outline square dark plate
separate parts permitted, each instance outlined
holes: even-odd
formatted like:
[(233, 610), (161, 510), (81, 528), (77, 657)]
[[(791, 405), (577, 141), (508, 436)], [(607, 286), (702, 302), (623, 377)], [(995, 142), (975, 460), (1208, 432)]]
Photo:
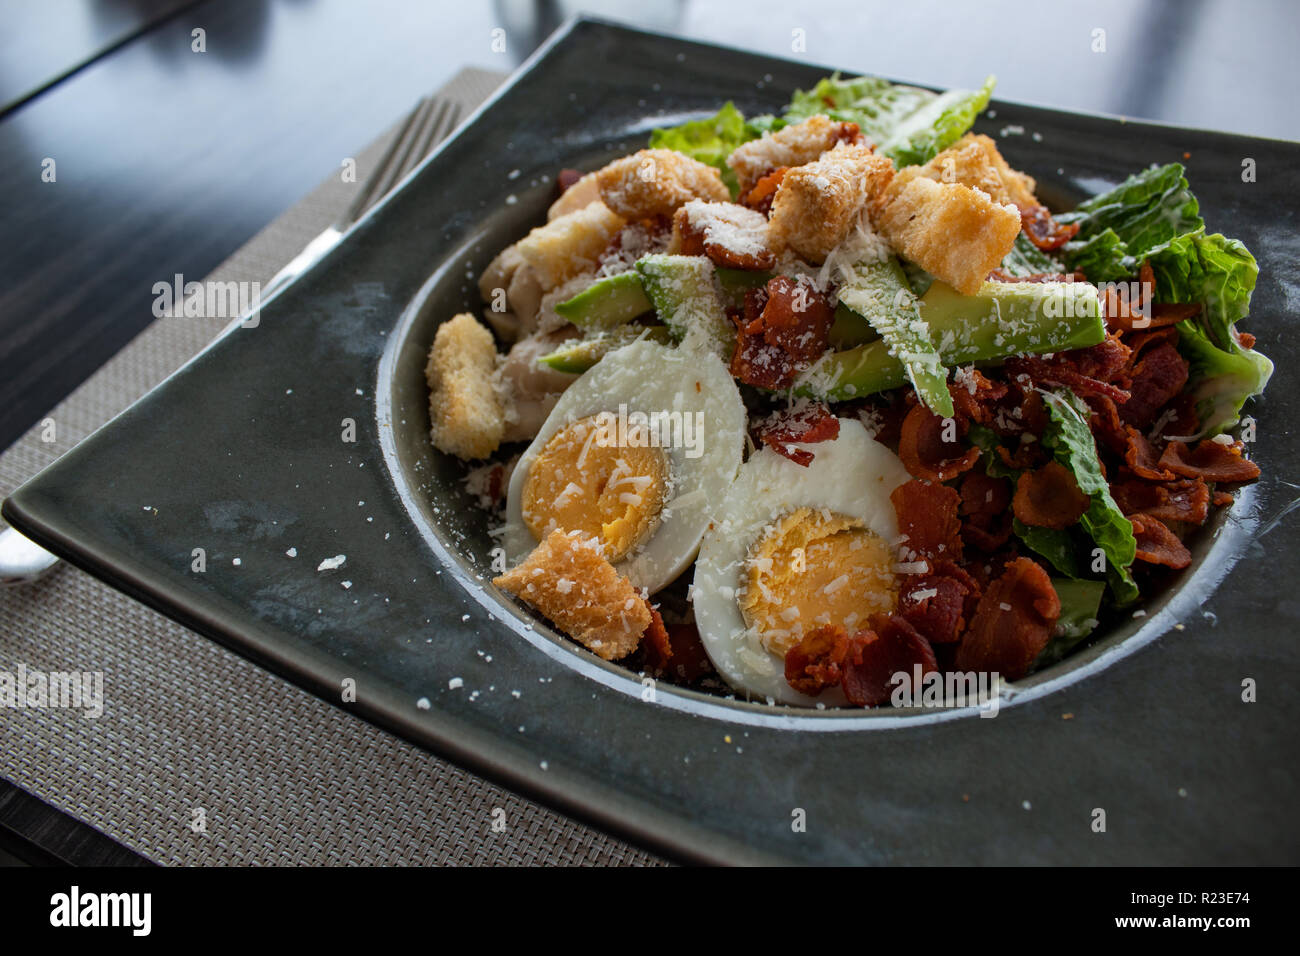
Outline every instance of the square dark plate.
[[(1193, 568), (1090, 648), (1011, 690), (993, 720), (970, 709), (921, 713), (806, 713), (660, 687), (648, 702), (636, 676), (594, 658), (500, 598), (487, 580), (491, 541), (463, 491), (460, 465), (431, 451), (422, 363), (437, 324), (460, 309), (480, 308), (472, 279), (497, 250), (542, 218), (559, 167), (589, 169), (642, 144), (650, 127), (712, 112), (728, 98), (747, 114), (774, 111), (829, 70), (582, 20), (564, 29), (328, 257), (263, 305), (257, 329), (233, 328), (166, 382), (18, 491), (3, 506), (12, 524), (82, 568), (330, 701), (495, 780), (681, 860), (738, 862), (905, 863), (1145, 863), (1295, 862), (1296, 624), (1294, 529), (1297, 400), (1290, 379), (1293, 344), (1281, 334), (1297, 296), (1300, 249), (1288, 180), (1300, 157), (1297, 145), (997, 102), (976, 128), (996, 137), (1011, 163), (1037, 177), (1048, 203), (1067, 205), (1153, 162), (1183, 161), (1210, 228), (1243, 239), (1260, 260), (1261, 276), (1249, 328), (1279, 367), (1266, 399), (1254, 405), (1263, 478), (1195, 542)], [(191, 572), (192, 548), (206, 549), (207, 572)], [(1242, 160), (1255, 159), (1259, 181), (1242, 183)], [(1242, 702), (1245, 679), (1257, 681), (1259, 703)], [(320, 561), (344, 553), (339, 571), (317, 571)], [(1106, 833), (1093, 832), (1094, 809), (1106, 810)], [(356, 681), (356, 702), (342, 701), (344, 680)], [(343, 441), (346, 418), (356, 422), (356, 442)]]

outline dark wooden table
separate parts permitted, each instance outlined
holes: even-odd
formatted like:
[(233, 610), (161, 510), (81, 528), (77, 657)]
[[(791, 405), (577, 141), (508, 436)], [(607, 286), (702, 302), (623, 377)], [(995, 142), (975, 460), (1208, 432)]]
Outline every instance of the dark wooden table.
[[(933, 85), (972, 85), (996, 71), (1001, 98), (1289, 139), (1300, 138), (1300, 109), (1294, 39), (1300, 32), (1300, 5), (1288, 0), (1203, 0), (1051, 4), (989, 0), (977, 4), (887, 0), (593, 3), (526, 0), (467, 3), (448, 0), (7, 0), (0, 5), (0, 439), (5, 448), (152, 320), (153, 284), (178, 274), (199, 279), (464, 65), (511, 70), (568, 14), (581, 9), (688, 36)], [(0, 861), (88, 863), (131, 860), (135, 855), (0, 781)], [(505, 51), (493, 51), (492, 30), (505, 29)], [(55, 182), (42, 181), (46, 160), (54, 160)], [(204, 30), (205, 52), (194, 51), (194, 30)]]

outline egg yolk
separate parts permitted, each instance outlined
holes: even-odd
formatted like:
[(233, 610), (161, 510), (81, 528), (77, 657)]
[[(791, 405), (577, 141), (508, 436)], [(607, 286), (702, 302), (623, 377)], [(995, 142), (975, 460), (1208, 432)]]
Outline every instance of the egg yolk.
[(738, 600), (746, 624), (757, 633), (765, 649), (782, 656), (799, 642), (804, 632), (825, 625), (842, 625), (850, 634), (873, 613), (890, 613), (897, 603), (897, 587), (892, 569), (894, 557), (887, 543), (858, 520), (841, 514), (801, 507), (778, 518), (751, 547), (746, 565), (747, 582)]
[(603, 543), (606, 560), (615, 564), (647, 539), (658, 523), (669, 490), (670, 464), (663, 450), (657, 447), (620, 447), (602, 441), (602, 430), (595, 416), (572, 423), (550, 438), (532, 463), (523, 488), (521, 508), (524, 522), (538, 542), (556, 529), (568, 532), (579, 530)]

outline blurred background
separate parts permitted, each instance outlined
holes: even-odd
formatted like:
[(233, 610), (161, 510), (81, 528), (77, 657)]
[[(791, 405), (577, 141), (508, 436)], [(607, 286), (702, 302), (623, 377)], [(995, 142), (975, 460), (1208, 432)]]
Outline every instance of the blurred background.
[[(0, 13), (0, 448), (6, 447), (151, 321), (152, 284), (178, 273), (199, 279), (407, 112), (416, 101), (468, 65), (509, 72), (570, 14), (583, 12), (693, 38), (934, 86), (969, 86), (996, 71), (999, 98), (1291, 140), (1300, 136), (1295, 38), (1300, 35), (1300, 4), (1287, 0), (1108, 0), (1092, 3), (824, 0), (817, 2), (642, 0), (635, 2), (384, 0), (2, 0)], [(56, 179), (42, 180), (51, 159)]]

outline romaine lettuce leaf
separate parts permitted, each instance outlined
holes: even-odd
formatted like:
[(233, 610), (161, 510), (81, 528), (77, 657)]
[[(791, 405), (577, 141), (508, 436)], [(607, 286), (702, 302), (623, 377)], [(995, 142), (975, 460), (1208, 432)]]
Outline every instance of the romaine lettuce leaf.
[[(1190, 370), (1188, 389), (1194, 399), (1201, 426), (1200, 436), (1212, 436), (1239, 422), (1241, 408), (1247, 399), (1262, 392), (1272, 374), (1273, 364), (1266, 356), (1252, 349), (1244, 349), (1234, 340), (1226, 351), (1213, 344), (1200, 324), (1194, 318), (1178, 323), (1179, 338), (1178, 349), (1189, 364)], [(1176, 423), (1171, 427), (1178, 432)]]
[(726, 164), (726, 159), (735, 148), (748, 141), (762, 135), (761, 130), (746, 122), (743, 115), (729, 100), (713, 117), (691, 121), (672, 127), (657, 129), (651, 133), (649, 147), (676, 150), (718, 169), (734, 198), (738, 195), (738, 185), (735, 174)]
[(1084, 578), (1085, 563), (1080, 560), (1078, 542), (1068, 529), (1054, 529), (1027, 525), (1013, 517), (1013, 530), (1017, 537), (1028, 547), (1049, 561), (1056, 570), (1070, 578)]
[(996, 80), (991, 74), (979, 90), (951, 90), (940, 95), (900, 122), (880, 147), (882, 153), (894, 160), (898, 167), (923, 164), (961, 138), (972, 126), (976, 118), (987, 106), (991, 98)]
[(1053, 578), (1052, 583), (1061, 605), (1061, 611), (1057, 623), (1056, 632), (1035, 660), (1034, 669), (1040, 669), (1061, 660), (1092, 632), (1097, 625), (1101, 601), (1105, 587), (1103, 582), (1090, 580), (1077, 580)]
[(1033, 245), (1022, 230), (1017, 235), (1011, 251), (1003, 258), (1000, 268), (1009, 275), (1020, 277), (1046, 273), (1059, 273), (1063, 271), (1063, 265)]
[(1077, 240), (1067, 243), (1063, 251), (1070, 268), (1082, 271), (1089, 281), (1095, 284), (1119, 281), (1134, 276), (1139, 266), (1129, 254), (1127, 246), (1114, 230), (1109, 227), (1083, 241)]
[(1058, 463), (1070, 469), (1081, 491), (1090, 497), (1090, 506), (1080, 520), (1080, 524), (1106, 556), (1108, 579), (1117, 604), (1128, 604), (1138, 597), (1138, 590), (1129, 570), (1136, 557), (1136, 543), (1131, 523), (1122, 513), (1112, 498), (1098, 458), (1094, 439), (1089, 425), (1087, 408), (1070, 390), (1040, 391), (1049, 414), (1048, 426), (1041, 439)]
[[(1079, 223), (1080, 228), (1077, 238), (1065, 248), (1067, 264), (1075, 266), (1073, 259), (1090, 239), (1110, 229), (1125, 244), (1125, 253), (1138, 259), (1149, 250), (1180, 235), (1202, 228), (1204, 224), (1199, 214), (1199, 204), (1191, 192), (1181, 164), (1174, 163), (1161, 167), (1153, 166), (1132, 176), (1113, 189), (1081, 203), (1072, 212), (1056, 215), (1056, 220), (1063, 224)], [(1105, 281), (1096, 279), (1089, 273), (1090, 281)]]
[(1146, 253), (1155, 277), (1154, 300), (1160, 303), (1200, 303), (1204, 307), (1198, 317), (1179, 323), (1179, 349), (1190, 364), (1189, 388), (1196, 400), (1202, 435), (1215, 435), (1238, 421), (1241, 407), (1248, 398), (1262, 392), (1270, 377), (1274, 366), (1263, 354), (1239, 345), (1234, 330), (1235, 323), (1247, 315), (1259, 268), (1254, 258), (1242, 243), (1219, 234), (1206, 235), (1202, 229), (1173, 238)]
[(1234, 323), (1248, 315), (1251, 296), (1258, 276), (1258, 266), (1253, 256), (1240, 241), (1225, 238), (1222, 234), (1206, 235), (1203, 229), (1178, 236), (1148, 251), (1147, 255), (1155, 277), (1154, 299), (1160, 303), (1202, 303), (1201, 323), (1213, 343), (1220, 349), (1229, 349), (1235, 342), (1232, 332)]
[(969, 130), (978, 114), (988, 105), (996, 79), (990, 75), (978, 91), (952, 90), (942, 94), (915, 87), (893, 84), (875, 77), (843, 79), (837, 74), (822, 80), (810, 91), (796, 91), (784, 116), (786, 123), (797, 123), (819, 113), (840, 121), (856, 123), (864, 134), (900, 167), (927, 162)]
[(783, 118), (789, 124), (800, 122), (814, 115), (823, 114), (840, 121), (856, 123), (866, 136), (878, 143), (888, 137), (903, 119), (914, 113), (937, 96), (931, 91), (912, 86), (894, 85), (883, 79), (868, 76), (844, 79), (836, 72), (830, 77), (821, 79), (810, 91), (796, 90)]

